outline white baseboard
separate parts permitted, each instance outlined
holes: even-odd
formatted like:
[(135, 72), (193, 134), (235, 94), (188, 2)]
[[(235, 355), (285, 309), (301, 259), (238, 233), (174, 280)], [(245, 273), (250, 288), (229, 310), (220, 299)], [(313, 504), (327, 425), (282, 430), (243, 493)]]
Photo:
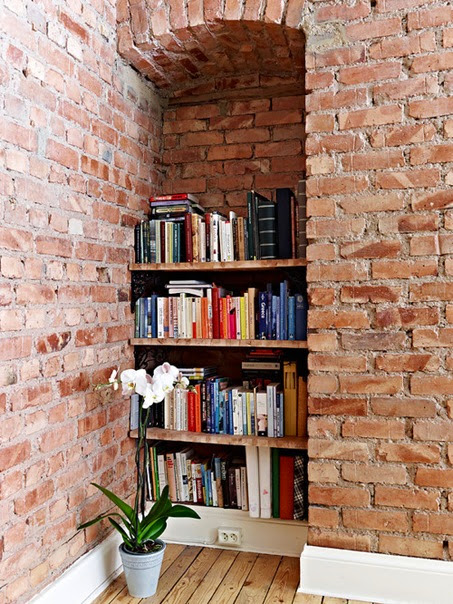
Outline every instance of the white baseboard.
[(163, 539), (168, 542), (215, 547), (222, 547), (217, 542), (217, 532), (220, 527), (238, 528), (241, 530), (242, 542), (241, 546), (233, 548), (238, 550), (299, 557), (307, 538), (307, 524), (297, 521), (288, 521), (277, 519), (269, 519), (251, 518), (248, 512), (238, 510), (192, 506), (201, 516), (201, 520), (178, 518), (170, 519)]
[(111, 534), (100, 544), (80, 558), (59, 577), (32, 600), (30, 604), (89, 604), (100, 594), (121, 571), (121, 561), (118, 550), (121, 540), (116, 531)]
[[(306, 542), (307, 528), (305, 523), (272, 519), (252, 519), (246, 511), (198, 507), (194, 508), (201, 515), (201, 520), (181, 518), (170, 519), (163, 537), (168, 542), (215, 547), (220, 547), (217, 543), (217, 531), (219, 527), (240, 528), (242, 539), (241, 546), (233, 548), (237, 550), (292, 556), (298, 558)], [(89, 604), (106, 588), (121, 571), (121, 562), (118, 549), (121, 539), (115, 531), (105, 541), (83, 556), (32, 600), (31, 604)]]
[(301, 582), (299, 590), (302, 593), (330, 596), (383, 604), (451, 604), (453, 600), (453, 563), (437, 560), (318, 547), (306, 546), (301, 556)]

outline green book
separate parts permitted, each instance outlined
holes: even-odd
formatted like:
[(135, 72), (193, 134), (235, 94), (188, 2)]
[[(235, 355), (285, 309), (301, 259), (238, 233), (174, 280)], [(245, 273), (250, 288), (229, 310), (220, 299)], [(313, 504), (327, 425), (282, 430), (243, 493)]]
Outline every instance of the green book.
[(279, 474), (280, 470), (279, 465), (280, 453), (279, 449), (272, 448), (271, 455), (271, 463), (272, 485), (272, 518), (280, 518), (280, 499)]

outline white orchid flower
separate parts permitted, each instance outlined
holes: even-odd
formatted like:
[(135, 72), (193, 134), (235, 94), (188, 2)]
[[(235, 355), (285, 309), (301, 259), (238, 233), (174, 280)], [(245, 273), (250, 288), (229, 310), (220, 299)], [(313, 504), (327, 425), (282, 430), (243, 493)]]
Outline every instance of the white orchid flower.
[(189, 386), (189, 379), (186, 377), (181, 377), (179, 384), (185, 389)]
[(129, 369), (122, 372), (121, 376), (121, 380), (123, 389), (123, 395), (127, 395), (134, 391), (143, 396), (145, 395), (146, 389), (148, 382), (148, 377), (144, 369), (135, 370)]
[(114, 390), (118, 390), (119, 386), (119, 384), (117, 378), (118, 371), (116, 369), (114, 370), (113, 370), (109, 378), (109, 383), (113, 385)]
[(177, 381), (179, 376), (179, 372), (178, 368), (174, 366), (167, 362), (166, 362), (154, 369), (153, 377), (156, 378), (165, 375), (170, 374), (173, 379), (173, 381)]
[(171, 392), (173, 389), (175, 380), (174, 380), (173, 376), (169, 373), (165, 373), (161, 375), (154, 381), (158, 381), (160, 385), (162, 390), (166, 393)]
[(163, 390), (159, 381), (153, 381), (153, 383), (148, 383), (144, 397), (143, 408), (145, 409), (149, 408), (152, 404), (160, 402), (164, 399), (165, 393)]

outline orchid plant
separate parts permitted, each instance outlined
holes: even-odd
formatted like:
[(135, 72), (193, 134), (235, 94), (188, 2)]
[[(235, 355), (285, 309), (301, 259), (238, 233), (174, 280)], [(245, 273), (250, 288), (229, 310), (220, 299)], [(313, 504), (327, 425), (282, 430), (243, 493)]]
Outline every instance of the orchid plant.
[(168, 363), (164, 363), (155, 369), (151, 377), (144, 369), (135, 370), (131, 369), (124, 370), (118, 378), (118, 371), (114, 369), (107, 383), (98, 384), (94, 389), (112, 388), (117, 391), (121, 384), (123, 395), (129, 396), (135, 392), (141, 396), (139, 429), (135, 458), (137, 473), (135, 499), (133, 508), (109, 490), (95, 483), (91, 483), (111, 500), (119, 509), (122, 514), (113, 512), (100, 515), (94, 519), (79, 526), (79, 530), (92, 525), (106, 518), (120, 534), (126, 547), (132, 552), (141, 553), (151, 551), (156, 547), (155, 541), (165, 529), (168, 517), (184, 517), (199, 518), (198, 514), (189, 507), (182, 505), (172, 505), (168, 496), (168, 485), (164, 488), (158, 500), (154, 504), (149, 512), (145, 515), (145, 481), (146, 469), (149, 463), (149, 448), (147, 443), (146, 432), (151, 406), (164, 400), (166, 394), (171, 392), (175, 387), (186, 389), (189, 387), (189, 381), (181, 375), (176, 367)]

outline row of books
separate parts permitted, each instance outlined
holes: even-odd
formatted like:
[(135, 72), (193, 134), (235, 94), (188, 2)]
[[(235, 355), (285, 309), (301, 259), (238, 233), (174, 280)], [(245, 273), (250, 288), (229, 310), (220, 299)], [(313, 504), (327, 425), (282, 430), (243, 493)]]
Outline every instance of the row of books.
[(245, 461), (228, 453), (215, 453), (208, 455), (196, 451), (190, 446), (180, 449), (167, 443), (159, 442), (149, 448), (149, 463), (147, 467), (147, 490), (149, 499), (156, 500), (165, 486), (169, 485), (169, 497), (174, 502), (194, 503), (211, 507), (238, 509), (249, 512), (250, 517), (271, 518), (279, 518), (289, 520), (306, 520), (308, 515), (307, 478), (307, 452), (272, 448), (251, 446), (245, 446)]
[(290, 520), (306, 520), (308, 515), (308, 494), (307, 465), (308, 459), (305, 451), (292, 452), (288, 450), (251, 446), (246, 446), (246, 464), (248, 481), (249, 508), (251, 517), (272, 518), (278, 518)]
[(135, 338), (189, 338), (291, 340), (307, 340), (307, 300), (301, 293), (290, 294), (287, 280), (278, 285), (279, 296), (273, 289), (272, 284), (268, 284), (266, 291), (258, 292), (257, 288), (251, 287), (241, 295), (234, 295), (223, 288), (200, 281), (191, 280), (182, 285), (180, 281), (172, 281), (166, 286), (170, 294), (179, 294), (175, 296), (159, 296), (155, 294), (137, 300), (135, 308)]
[[(271, 370), (264, 367), (280, 363), (244, 361), (243, 366), (244, 379), (241, 384), (233, 385), (228, 377), (216, 375), (215, 368), (201, 368), (181, 369), (182, 374), (189, 379), (190, 385), (188, 389), (176, 388), (165, 396), (163, 403), (152, 407), (151, 427), (158, 427), (170, 430), (217, 434), (262, 436), (277, 437), (306, 435), (307, 407), (307, 387), (304, 378), (298, 375), (295, 361), (283, 361), (281, 368)], [(138, 416), (139, 400), (138, 395), (132, 395), (131, 406), (131, 429), (138, 428)], [(272, 378), (280, 381), (271, 382)]]
[(149, 499), (154, 500), (159, 496), (165, 486), (169, 485), (169, 497), (172, 502), (179, 502), (192, 503), (215, 507), (248, 510), (247, 472), (243, 460), (236, 460), (229, 454), (208, 456), (195, 452), (190, 446), (179, 451), (169, 450), (168, 446), (162, 443), (149, 447), (149, 463), (147, 467), (147, 489)]
[(273, 259), (299, 257), (306, 244), (305, 230), (305, 220), (301, 220), (298, 200), (289, 188), (276, 189), (276, 202), (266, 198), (255, 191), (247, 192), (247, 217), (242, 217), (231, 211), (226, 215), (219, 212), (205, 212), (196, 197), (190, 194), (179, 194), (156, 196), (150, 198), (150, 211), (149, 220), (145, 220), (135, 226), (135, 258), (137, 263), (151, 263), (198, 262)]

